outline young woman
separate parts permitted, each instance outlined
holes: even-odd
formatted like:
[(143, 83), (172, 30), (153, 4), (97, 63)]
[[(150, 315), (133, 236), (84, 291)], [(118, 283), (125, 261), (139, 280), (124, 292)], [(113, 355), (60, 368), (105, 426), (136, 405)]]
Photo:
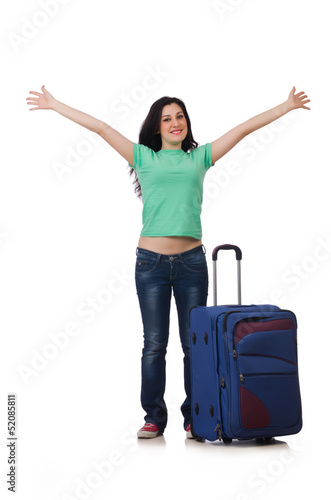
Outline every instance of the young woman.
[(200, 221), (203, 181), (207, 170), (247, 135), (277, 119), (296, 108), (311, 109), (304, 105), (311, 101), (304, 92), (295, 93), (294, 86), (285, 102), (242, 123), (211, 143), (199, 146), (193, 138), (190, 120), (184, 103), (177, 98), (163, 97), (153, 104), (141, 128), (138, 143), (132, 142), (109, 125), (57, 100), (42, 86), (41, 93), (31, 91), (32, 96), (27, 98), (27, 104), (33, 106), (29, 110), (50, 109), (98, 134), (116, 150), (131, 166), (130, 173), (135, 175), (135, 190), (143, 201), (143, 227), (136, 252), (136, 265), (135, 278), (144, 331), (144, 345), (142, 355), (142, 371), (141, 404), (146, 413), (145, 424), (138, 432), (139, 438), (151, 438), (163, 434), (167, 423), (167, 408), (164, 400), (166, 355), (168, 341), (171, 294), (174, 294), (177, 310), (180, 336), (184, 357), (184, 381), (186, 398), (181, 407), (187, 437), (192, 437), (190, 430), (191, 399), (189, 328), (189, 313), (191, 306), (206, 305), (208, 289), (208, 275)]

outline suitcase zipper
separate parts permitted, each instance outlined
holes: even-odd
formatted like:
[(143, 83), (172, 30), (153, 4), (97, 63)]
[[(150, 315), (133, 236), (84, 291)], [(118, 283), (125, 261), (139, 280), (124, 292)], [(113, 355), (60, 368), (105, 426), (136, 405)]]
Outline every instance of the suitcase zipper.
[[(220, 425), (221, 419), (221, 392), (220, 392), (219, 411), (217, 423), (216, 429), (215, 427), (214, 432), (217, 432), (217, 436), (220, 441), (221, 441), (223, 437), (221, 427), (221, 423)], [(222, 376), (221, 383), (221, 390), (225, 388), (225, 380), (224, 376)]]
[[(227, 312), (224, 316), (223, 323), (223, 330), (226, 334), (227, 332), (227, 327), (226, 322), (229, 315), (235, 313), (239, 313), (242, 311), (238, 310), (233, 310), (235, 311), (231, 311)], [(233, 358), (236, 359), (237, 357), (237, 352), (236, 354), (234, 339), (233, 340)]]
[(253, 377), (258, 378), (256, 377), (276, 376), (286, 376), (297, 375), (297, 372), (295, 371), (290, 371), (288, 372), (273, 372), (253, 373), (246, 373), (245, 375), (240, 373), (239, 375), (240, 383), (244, 383), (245, 379), (245, 377)]
[(221, 440), (222, 438), (222, 434), (221, 430), (220, 423), (217, 423), (217, 425), (215, 429), (214, 428), (214, 432), (217, 432), (218, 439)]

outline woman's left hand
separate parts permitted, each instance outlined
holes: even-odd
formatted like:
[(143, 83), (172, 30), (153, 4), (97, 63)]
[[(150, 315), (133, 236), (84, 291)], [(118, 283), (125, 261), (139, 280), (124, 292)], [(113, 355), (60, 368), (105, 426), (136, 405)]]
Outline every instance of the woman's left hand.
[(289, 95), (288, 100), (291, 110), (301, 108), (310, 110), (310, 108), (304, 105), (310, 102), (310, 101), (305, 93), (306, 92), (300, 92), (296, 94), (295, 93), (296, 89), (297, 88), (293, 87)]

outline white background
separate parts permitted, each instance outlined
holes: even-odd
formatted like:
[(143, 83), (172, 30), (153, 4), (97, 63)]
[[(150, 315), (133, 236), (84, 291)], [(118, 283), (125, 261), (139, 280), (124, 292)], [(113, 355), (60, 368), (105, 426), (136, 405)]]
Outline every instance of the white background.
[[(328, 323), (331, 240), (328, 172), (329, 162), (329, 14), (327, 2), (300, 0), (231, 0), (105, 1), (101, 0), (21, 1), (7, 2), (1, 19), (1, 76), (0, 281), (1, 327), (0, 461), (1, 498), (7, 491), (7, 393), (14, 392), (17, 398), (17, 498), (27, 500), (128, 498), (134, 495), (165, 500), (174, 494), (196, 499), (209, 496), (215, 499), (297, 498), (328, 493), (328, 471), (322, 454), (328, 444), (328, 361), (330, 334)], [(304, 425), (298, 436), (280, 438), (268, 446), (233, 441), (232, 446), (186, 441), (179, 408), (183, 400), (182, 361), (174, 302), (172, 307), (166, 399), (169, 407), (169, 424), (163, 439), (136, 442), (136, 433), (144, 420), (139, 400), (142, 328), (134, 281), (135, 250), (141, 228), (141, 202), (135, 197), (126, 161), (95, 135), (86, 135), (83, 128), (50, 111), (29, 112), (25, 99), (31, 89), (39, 91), (42, 84), (58, 99), (106, 121), (132, 140), (137, 141), (139, 128), (153, 102), (164, 94), (183, 98), (191, 118), (194, 137), (201, 144), (212, 141), (242, 121), (285, 101), (293, 85), (311, 98), (311, 111), (299, 109), (247, 138), (210, 169), (205, 179), (205, 197), (202, 220), (211, 281), (211, 251), (215, 245), (231, 242), (243, 249), (243, 303), (273, 303), (294, 311), (298, 319), (299, 353)], [(219, 303), (235, 302), (234, 255), (225, 254), (219, 266)], [(91, 300), (99, 310), (92, 313)], [(208, 305), (212, 305), (211, 285)]]

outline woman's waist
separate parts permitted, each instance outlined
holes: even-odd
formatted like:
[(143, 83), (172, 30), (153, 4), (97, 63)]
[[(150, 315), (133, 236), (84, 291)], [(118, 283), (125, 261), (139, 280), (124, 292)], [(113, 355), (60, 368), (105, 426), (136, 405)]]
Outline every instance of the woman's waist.
[(191, 237), (183, 236), (154, 236), (156, 237), (141, 236), (138, 243), (139, 248), (166, 255), (179, 254), (193, 249), (197, 247), (202, 245), (202, 241)]

